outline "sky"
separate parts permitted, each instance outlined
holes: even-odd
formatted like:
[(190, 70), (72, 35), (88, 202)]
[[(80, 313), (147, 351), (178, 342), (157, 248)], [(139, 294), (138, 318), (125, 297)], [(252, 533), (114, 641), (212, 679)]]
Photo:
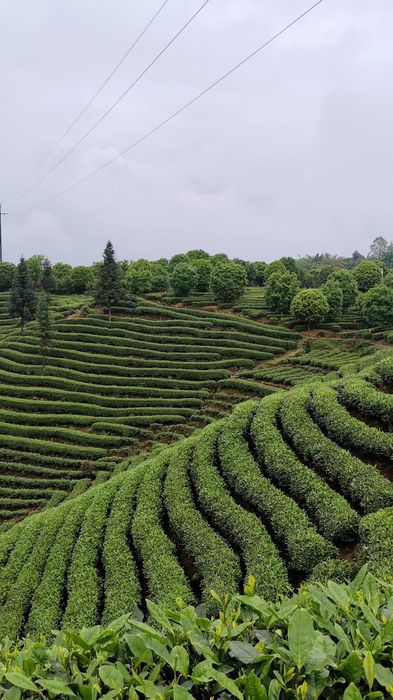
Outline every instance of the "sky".
[(286, 255), (296, 256), (326, 251), (349, 256), (356, 248), (365, 254), (376, 235), (393, 238), (392, 164), (393, 160), (393, 6), (391, 0), (325, 0), (302, 20), (208, 94), (144, 142), (78, 187), (50, 202), (45, 202), (111, 159), (219, 77), (310, 6), (313, 0), (211, 0), (181, 35), (111, 113), (57, 169), (19, 201), (12, 203), (64, 156), (151, 61), (201, 5), (203, 0), (168, 0), (160, 14), (95, 101), (46, 162), (12, 198), (10, 194), (45, 157), (162, 4), (162, 0), (16, 0), (0, 3), (0, 199), (3, 203), (3, 258), (12, 261), (38, 253), (73, 264), (88, 264), (99, 258), (107, 239), (111, 238), (120, 259), (159, 258), (196, 248), (251, 260), (271, 260)]

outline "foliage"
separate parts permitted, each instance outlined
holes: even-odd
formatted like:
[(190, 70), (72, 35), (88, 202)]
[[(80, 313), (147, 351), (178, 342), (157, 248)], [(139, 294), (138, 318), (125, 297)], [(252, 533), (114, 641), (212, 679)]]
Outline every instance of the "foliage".
[(269, 278), (272, 274), (281, 273), (281, 274), (286, 272), (287, 270), (286, 266), (284, 264), (281, 260), (276, 260), (266, 266), (265, 271), (265, 284)]
[(387, 326), (391, 326), (393, 322), (393, 288), (389, 287), (384, 284), (379, 284), (362, 295), (360, 303), (361, 313), (365, 321), (369, 324)]
[(40, 285), (43, 291), (47, 294), (49, 294), (54, 291), (55, 287), (55, 281), (51, 264), (48, 258), (44, 257), (42, 264), (42, 268), (40, 281)]
[(32, 282), (26, 260), (22, 256), (15, 272), (11, 289), (9, 303), (9, 312), (12, 317), (19, 317), (20, 321), (21, 332), (23, 333), (26, 322), (33, 319), (36, 305), (36, 300)]
[(266, 263), (261, 261), (250, 263), (248, 270), (248, 280), (250, 285), (263, 286), (265, 281), (265, 272), (267, 267)]
[(298, 267), (296, 262), (294, 258), (290, 256), (286, 256), (280, 258), (279, 262), (282, 262), (286, 269), (290, 272), (295, 273), (293, 274), (298, 274)]
[(36, 255), (32, 256), (26, 260), (26, 262), (32, 283), (34, 287), (39, 286), (41, 279), (42, 271), (43, 269), (44, 255)]
[(329, 311), (327, 317), (330, 319), (336, 319), (341, 316), (343, 308), (343, 293), (341, 288), (338, 282), (333, 279), (329, 278), (326, 282), (321, 288), (321, 290), (325, 296), (327, 300), (329, 307)]
[(104, 306), (108, 311), (108, 318), (111, 322), (112, 306), (120, 306), (125, 296), (123, 281), (123, 276), (121, 268), (119, 264), (116, 260), (115, 253), (112, 243), (108, 240), (103, 253), (103, 260), (98, 269), (97, 278), (94, 293), (94, 300), (95, 304)]
[(196, 697), (212, 697), (218, 693), (223, 697), (274, 699), (320, 697), (350, 700), (378, 700), (393, 695), (392, 653), (393, 649), (392, 616), (393, 585), (373, 577), (364, 567), (351, 584), (339, 585), (333, 581), (302, 586), (297, 594), (275, 602), (268, 602), (254, 593), (255, 578), (250, 577), (243, 594), (233, 597), (211, 593), (219, 612), (213, 617), (207, 617), (203, 610), (179, 601), (176, 610), (164, 609), (148, 600), (149, 621), (142, 621), (140, 617), (124, 615), (108, 626), (61, 631), (54, 639), (43, 640), (26, 639), (16, 643), (5, 640), (0, 649), (0, 683), (5, 698), (63, 697), (92, 698), (154, 698), (163, 697), (186, 700)]
[(330, 309), (327, 298), (321, 290), (317, 289), (304, 289), (299, 291), (292, 300), (290, 308), (291, 315), (292, 315), (299, 320), (307, 323), (310, 329), (311, 324), (323, 321), (328, 315)]
[(247, 281), (247, 274), (243, 266), (233, 262), (217, 264), (213, 269), (210, 280), (210, 286), (214, 299), (220, 303), (232, 303), (241, 297), (246, 287)]
[(13, 263), (5, 262), (0, 262), (0, 291), (8, 291), (11, 287), (16, 268), (16, 267)]
[(357, 282), (353, 274), (349, 270), (341, 269), (336, 271), (331, 275), (330, 279), (336, 281), (339, 285), (343, 293), (343, 307), (344, 309), (348, 308), (354, 304), (356, 299), (356, 296), (358, 292), (358, 287)]
[(169, 275), (167, 265), (159, 262), (155, 262), (150, 264), (151, 278), (151, 290), (154, 292), (166, 291), (169, 287)]
[(52, 322), (49, 313), (49, 299), (46, 291), (41, 291), (38, 297), (36, 314), (37, 326), (37, 333), (39, 346), (41, 354), (43, 367), (45, 367), (47, 357), (52, 339)]
[(201, 292), (205, 292), (209, 290), (210, 284), (210, 280), (212, 269), (212, 264), (210, 259), (203, 257), (193, 260), (193, 266), (197, 273), (197, 282), (196, 287), (197, 291)]
[(71, 291), (70, 279), (72, 270), (72, 266), (66, 263), (58, 262), (53, 265), (52, 268), (55, 284), (55, 292), (61, 294), (65, 294)]
[(92, 270), (88, 267), (84, 266), (75, 266), (71, 271), (69, 280), (70, 290), (74, 293), (78, 294), (82, 294), (91, 289), (94, 283), (94, 278)]
[(358, 265), (353, 272), (353, 274), (356, 280), (360, 291), (365, 292), (381, 283), (382, 281), (382, 269), (380, 264), (367, 259)]
[(383, 284), (384, 284), (389, 287), (393, 288), (393, 271), (389, 271), (388, 273), (384, 275), (383, 280)]
[(170, 284), (175, 295), (182, 296), (187, 296), (190, 292), (196, 288), (198, 279), (197, 270), (190, 264), (185, 262), (181, 262), (172, 269), (170, 276)]
[(271, 274), (269, 276), (266, 283), (266, 303), (270, 309), (278, 313), (288, 312), (291, 304), (292, 300), (299, 291), (300, 287), (297, 276), (290, 272), (286, 271), (285, 266), (283, 271), (278, 271)]
[(375, 238), (370, 246), (370, 250), (368, 256), (372, 260), (382, 260), (388, 251), (389, 245), (385, 238), (379, 236)]
[(147, 260), (141, 259), (132, 263), (127, 272), (125, 280), (128, 288), (132, 294), (138, 295), (142, 295), (151, 291), (152, 287), (152, 278), (151, 263)]

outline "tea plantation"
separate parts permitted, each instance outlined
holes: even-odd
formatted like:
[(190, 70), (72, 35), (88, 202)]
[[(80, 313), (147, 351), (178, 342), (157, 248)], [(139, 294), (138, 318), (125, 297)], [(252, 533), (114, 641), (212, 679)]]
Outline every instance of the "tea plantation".
[[(272, 600), (299, 584), (302, 579), (345, 578), (367, 561), (378, 575), (393, 574), (389, 551), (393, 528), (393, 486), (391, 466), (393, 438), (389, 430), (393, 416), (393, 358), (388, 356), (357, 373), (351, 372), (327, 381), (313, 382), (257, 400), (240, 403), (231, 414), (138, 464), (126, 460), (109, 480), (76, 497), (15, 524), (0, 536), (0, 634), (14, 637), (24, 632), (41, 633), (60, 627), (104, 624), (138, 605), (144, 607), (146, 597), (163, 606), (175, 606), (178, 597), (191, 604), (200, 601), (214, 607), (209, 591), (219, 594), (238, 592), (250, 575), (255, 576), (257, 593)], [(88, 340), (92, 325), (105, 335), (106, 321), (94, 316), (78, 322), (80, 339), (64, 343), (69, 321), (57, 325), (57, 346), (69, 354), (72, 343), (92, 359), (96, 345)], [(146, 328), (159, 322), (150, 318), (146, 306), (138, 319), (117, 319), (113, 327), (136, 338), (138, 322)], [(208, 339), (207, 330), (195, 325), (179, 311), (168, 319), (169, 310), (162, 309), (164, 325), (183, 320), (188, 333), (195, 328), (203, 334), (186, 337)], [(22, 340), (11, 340), (12, 352), (28, 357), (29, 334)], [(62, 387), (71, 378), (63, 377), (64, 363), (59, 351), (57, 380)], [(84, 415), (80, 407), (93, 405), (74, 401), (69, 414)], [(122, 347), (125, 335), (119, 334), (119, 346), (96, 343), (100, 358), (102, 347)], [(102, 434), (92, 432), (88, 449), (100, 449), (92, 441)], [(48, 386), (44, 401), (56, 403), (49, 395), (56, 389)], [(42, 443), (57, 446), (68, 443), (47, 440)], [(114, 358), (121, 361), (121, 354), (109, 356), (115, 369)], [(31, 344), (31, 365), (34, 370), (34, 352)], [(119, 453), (125, 448), (110, 444)], [(194, 324), (203, 317), (192, 316)]]

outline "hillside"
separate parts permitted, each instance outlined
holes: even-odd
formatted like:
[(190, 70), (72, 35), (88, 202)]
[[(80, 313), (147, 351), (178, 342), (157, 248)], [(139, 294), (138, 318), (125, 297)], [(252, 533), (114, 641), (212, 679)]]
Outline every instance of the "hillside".
[(189, 601), (210, 600), (210, 590), (236, 592), (250, 573), (257, 578), (257, 592), (270, 599), (307, 577), (346, 576), (366, 559), (377, 573), (391, 573), (390, 541), (393, 534), (393, 488), (391, 465), (393, 438), (389, 430), (393, 417), (393, 359), (389, 356), (357, 373), (351, 372), (329, 381), (310, 383), (254, 401), (242, 402), (231, 414), (140, 464), (124, 471), (78, 497), (19, 522), (0, 536), (0, 633), (14, 636), (24, 632), (49, 631), (61, 625), (89, 625), (110, 620), (144, 602), (146, 596), (163, 605), (175, 605), (177, 596)]
[(173, 442), (220, 414), (229, 412), (233, 404), (250, 394), (263, 395), (273, 390), (262, 383), (237, 379), (234, 375), (241, 370), (297, 348), (299, 336), (291, 331), (239, 318), (234, 315), (172, 308), (143, 301), (129, 315), (124, 311), (109, 323), (105, 315), (89, 310), (83, 297), (52, 298), (54, 322), (53, 339), (45, 371), (40, 358), (34, 323), (30, 323), (22, 336), (6, 315), (6, 295), (2, 295), (3, 337), (0, 348), (0, 474), (7, 480), (0, 488), (0, 520), (20, 518), (35, 510), (81, 493), (92, 483), (105, 481), (117, 464), (129, 456), (164, 443)]

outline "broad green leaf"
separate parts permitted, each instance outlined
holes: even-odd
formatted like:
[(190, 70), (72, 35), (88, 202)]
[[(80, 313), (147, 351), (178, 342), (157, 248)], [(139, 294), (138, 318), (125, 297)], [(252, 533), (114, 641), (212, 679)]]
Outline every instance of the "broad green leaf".
[(350, 683), (350, 684), (345, 690), (343, 696), (343, 700), (362, 700), (362, 696), (360, 692), (354, 683)]
[(162, 627), (168, 631), (169, 633), (173, 634), (173, 628), (169, 620), (160, 607), (156, 605), (152, 600), (146, 600), (147, 607), (151, 617)]
[(22, 673), (14, 671), (16, 672), (9, 672), (5, 674), (6, 680), (17, 687), (25, 690), (38, 691), (37, 687), (33, 681)]
[(76, 697), (74, 693), (69, 687), (69, 686), (60, 679), (55, 678), (53, 679), (39, 679), (37, 682), (46, 690), (55, 695), (63, 695), (72, 697)]
[(315, 671), (307, 675), (308, 689), (310, 697), (314, 700), (316, 700), (320, 697), (324, 690), (327, 684), (329, 676), (329, 671), (325, 667), (319, 671)]
[(115, 690), (122, 689), (124, 685), (123, 677), (121, 673), (114, 665), (107, 664), (99, 667), (99, 676), (106, 686), (110, 688)]
[(173, 685), (173, 700), (194, 700), (194, 696), (189, 693), (183, 686), (179, 685), (175, 685), (174, 687)]
[(368, 693), (364, 698), (364, 700), (384, 700), (384, 696), (382, 692), (380, 691), (375, 691)]
[(192, 678), (197, 681), (201, 683), (208, 683), (212, 678), (212, 664), (210, 659), (206, 659), (202, 661), (195, 666), (192, 672)]
[(170, 653), (170, 661), (172, 668), (176, 668), (176, 671), (181, 673), (186, 678), (188, 674), (189, 664), (189, 657), (187, 651), (184, 647), (180, 646), (174, 646)]
[(282, 687), (278, 680), (274, 679), (270, 682), (268, 692), (268, 700), (279, 700), (282, 688)]
[(312, 648), (309, 654), (305, 665), (307, 674), (312, 672), (321, 670), (325, 665), (332, 665), (336, 663), (336, 646), (331, 638), (318, 632), (314, 633), (314, 640)]
[(226, 690), (239, 700), (243, 700), (243, 695), (237, 686), (234, 681), (225, 674), (213, 668), (211, 672), (212, 677), (222, 688)]
[(20, 700), (21, 694), (21, 689), (14, 686), (6, 690), (2, 696), (2, 700)]
[(375, 666), (375, 677), (379, 684), (383, 686), (383, 687), (387, 687), (388, 685), (393, 686), (393, 673), (387, 668), (377, 663)]
[(253, 672), (249, 674), (248, 673), (244, 687), (247, 700), (267, 700), (267, 694), (266, 690), (264, 686), (256, 674)]
[(371, 652), (367, 651), (363, 660), (363, 667), (365, 675), (370, 691), (371, 691), (374, 682), (375, 672), (375, 664), (373, 656)]
[(236, 659), (245, 664), (252, 664), (255, 660), (255, 659), (261, 655), (261, 652), (256, 649), (253, 645), (246, 642), (238, 641), (233, 641), (229, 643), (229, 652), (230, 656)]
[(357, 683), (360, 679), (362, 675), (363, 670), (363, 666), (362, 661), (360, 654), (356, 652), (352, 652), (344, 661), (339, 664), (338, 668), (340, 672), (347, 681)]
[(313, 645), (314, 637), (314, 632), (313, 621), (307, 610), (303, 609), (297, 609), (293, 614), (290, 619), (288, 630), (288, 642), (289, 648), (294, 664), (300, 670), (306, 661)]

